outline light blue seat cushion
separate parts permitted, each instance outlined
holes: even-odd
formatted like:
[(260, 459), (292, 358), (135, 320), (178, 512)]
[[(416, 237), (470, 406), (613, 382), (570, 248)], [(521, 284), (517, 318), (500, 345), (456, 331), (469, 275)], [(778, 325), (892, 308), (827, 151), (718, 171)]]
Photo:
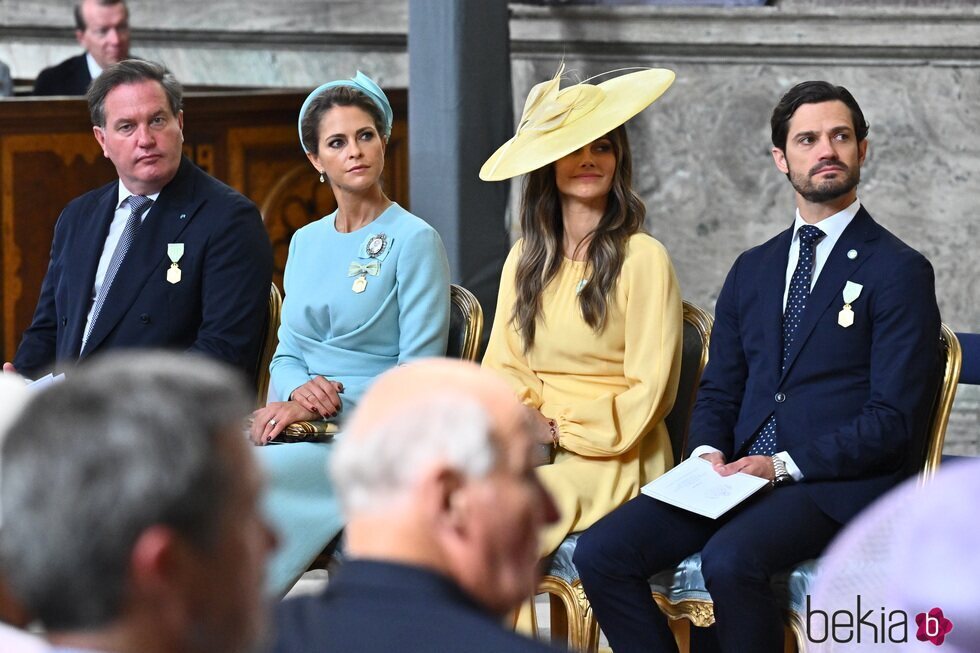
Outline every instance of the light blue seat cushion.
[[(675, 569), (667, 569), (652, 576), (649, 581), (652, 592), (661, 594), (667, 597), (672, 604), (687, 600), (712, 601), (706, 588), (701, 570), (701, 557), (699, 552), (686, 558)], [(779, 574), (773, 578), (773, 585), (779, 598), (795, 612), (801, 614), (805, 611), (806, 596), (812, 584), (817, 565), (817, 560), (809, 560), (798, 565), (788, 573)], [(574, 533), (564, 540), (553, 555), (547, 567), (546, 575), (559, 578), (572, 585), (579, 580), (579, 574), (573, 562), (573, 556), (580, 533)]]
[[(698, 553), (684, 559), (676, 568), (662, 571), (650, 578), (651, 591), (665, 596), (672, 604), (687, 600), (712, 601), (706, 588), (701, 570), (701, 557)], [(798, 565), (788, 573), (779, 574), (773, 578), (773, 586), (780, 601), (789, 606), (792, 611), (802, 613), (805, 609), (806, 596), (812, 584), (817, 564), (817, 560), (809, 560)]]
[(571, 585), (579, 580), (579, 574), (573, 562), (573, 557), (577, 543), (581, 533), (573, 533), (565, 538), (552, 556), (547, 568), (546, 575), (553, 576), (561, 579)]

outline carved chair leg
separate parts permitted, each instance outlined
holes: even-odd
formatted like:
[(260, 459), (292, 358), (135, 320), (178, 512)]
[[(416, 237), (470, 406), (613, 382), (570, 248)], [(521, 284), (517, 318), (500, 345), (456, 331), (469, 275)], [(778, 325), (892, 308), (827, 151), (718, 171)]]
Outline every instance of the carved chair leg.
[(548, 592), (549, 601), (550, 619), (551, 629), (550, 638), (552, 643), (563, 643), (570, 648), (573, 644), (569, 630), (569, 607), (563, 597)]
[(687, 619), (683, 618), (677, 619), (668, 619), (668, 623), (676, 641), (679, 653), (690, 653), (691, 622)]

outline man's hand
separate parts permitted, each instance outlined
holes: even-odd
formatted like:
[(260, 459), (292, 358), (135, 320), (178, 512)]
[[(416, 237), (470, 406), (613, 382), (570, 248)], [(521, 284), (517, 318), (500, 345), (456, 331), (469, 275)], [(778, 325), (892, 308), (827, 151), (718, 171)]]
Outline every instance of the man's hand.
[(17, 374), (17, 371), (14, 366), (11, 362), (5, 362), (3, 365), (3, 372), (8, 373)]
[(723, 476), (728, 476), (738, 472), (742, 472), (768, 480), (773, 481), (775, 477), (775, 473), (773, 463), (770, 456), (760, 455), (752, 455), (738, 459), (719, 468), (716, 465), (716, 470)]
[(720, 452), (716, 451), (707, 453), (701, 455), (700, 458), (704, 459), (711, 463), (715, 471), (722, 475), (722, 471), (725, 467), (725, 456)]
[(339, 395), (344, 391), (343, 384), (318, 376), (292, 391), (290, 400), (295, 402), (305, 409), (319, 414), (324, 419), (335, 416), (341, 408), (342, 401)]

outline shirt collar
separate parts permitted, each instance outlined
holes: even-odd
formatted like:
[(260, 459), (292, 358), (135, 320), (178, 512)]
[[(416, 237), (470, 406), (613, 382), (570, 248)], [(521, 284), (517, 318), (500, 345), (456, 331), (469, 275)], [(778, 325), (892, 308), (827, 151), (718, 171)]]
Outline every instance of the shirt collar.
[(102, 68), (98, 64), (90, 53), (86, 52), (85, 59), (86, 57), (86, 63), (92, 80), (94, 80), (102, 73)]
[[(853, 219), (855, 217), (861, 206), (859, 199), (855, 199), (853, 203), (837, 213), (815, 224), (826, 236), (825, 241), (831, 242), (835, 242)], [(793, 228), (793, 241), (797, 241), (800, 228), (808, 223), (804, 221), (800, 214), (799, 209), (797, 209)]]
[[(117, 211), (121, 207), (124, 201), (127, 200), (130, 196), (135, 194), (127, 189), (120, 178), (118, 185), (118, 198), (116, 206)], [(155, 203), (161, 191), (145, 196)]]

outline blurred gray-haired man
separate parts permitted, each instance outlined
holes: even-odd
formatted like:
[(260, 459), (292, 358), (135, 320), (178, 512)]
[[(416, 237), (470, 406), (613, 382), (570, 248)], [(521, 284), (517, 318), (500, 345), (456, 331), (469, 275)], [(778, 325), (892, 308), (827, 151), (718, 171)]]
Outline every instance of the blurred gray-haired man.
[(266, 555), (274, 548), (275, 540), (259, 513), (260, 475), (242, 431), (242, 420), (252, 406), (242, 378), (224, 366), (201, 358), (161, 353), (109, 354), (33, 398), (11, 429), (3, 450), (3, 529), (0, 533), (0, 561), (11, 590), (43, 625), (55, 649), (81, 649), (119, 653), (237, 653), (251, 649), (261, 637), (266, 622), (261, 592)]

